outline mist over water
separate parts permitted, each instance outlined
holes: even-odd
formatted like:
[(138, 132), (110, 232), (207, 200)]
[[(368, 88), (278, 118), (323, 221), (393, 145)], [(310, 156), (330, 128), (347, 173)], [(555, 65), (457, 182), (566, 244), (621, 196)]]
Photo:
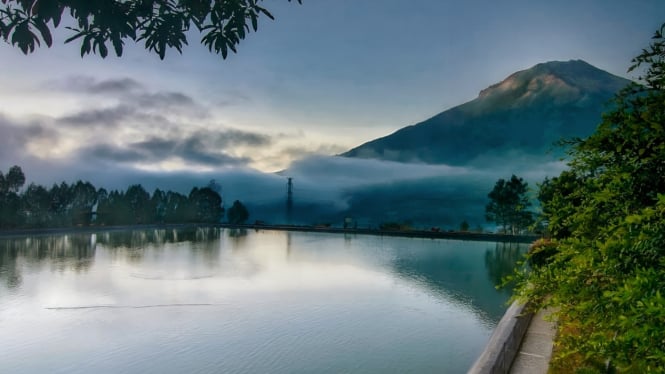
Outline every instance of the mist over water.
[(345, 217), (351, 217), (362, 227), (376, 227), (382, 223), (391, 221), (408, 222), (416, 227), (427, 228), (434, 226), (456, 230), (464, 219), (474, 228), (485, 223), (484, 208), (488, 201), (487, 195), (498, 178), (509, 178), (513, 174), (523, 177), (535, 191), (536, 185), (547, 176), (557, 176), (566, 166), (553, 155), (538, 157), (512, 152), (478, 159), (465, 167), (387, 161), (330, 156), (311, 156), (295, 162), (288, 168), (278, 173), (266, 173), (246, 168), (225, 168), (212, 172), (149, 172), (117, 167), (89, 167), (71, 169), (56, 165), (27, 166), (24, 170), (28, 179), (50, 187), (54, 179), (72, 182), (78, 179), (88, 180), (100, 188), (126, 190), (128, 186), (139, 183), (151, 194), (156, 188), (188, 194), (192, 188), (205, 186), (213, 179), (222, 187), (221, 192), (226, 209), (237, 199), (250, 209), (250, 222), (258, 220), (270, 223), (287, 223), (286, 205), (287, 189), (287, 177), (293, 178), (293, 196), (294, 208), (290, 223), (305, 224), (329, 223), (341, 227)]
[(494, 287), (498, 279), (509, 272), (525, 247), (493, 243), (282, 232), (249, 232), (213, 229), (155, 230), (0, 239), (0, 328), (3, 332), (3, 349), (0, 353), (3, 368), (13, 373), (44, 372), (130, 372), (264, 372), (283, 373), (316, 372), (465, 372), (480, 351), (506, 307), (509, 290), (497, 291)]

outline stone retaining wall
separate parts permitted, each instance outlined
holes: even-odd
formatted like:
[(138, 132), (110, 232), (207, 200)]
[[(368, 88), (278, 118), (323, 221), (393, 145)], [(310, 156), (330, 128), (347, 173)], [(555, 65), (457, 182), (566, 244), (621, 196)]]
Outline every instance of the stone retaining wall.
[(527, 304), (519, 304), (515, 301), (506, 312), (493, 332), (487, 345), (482, 353), (468, 372), (470, 374), (493, 374), (498, 373), (503, 374), (508, 373), (515, 357), (519, 350), (523, 337), (529, 326), (533, 314), (525, 312)]

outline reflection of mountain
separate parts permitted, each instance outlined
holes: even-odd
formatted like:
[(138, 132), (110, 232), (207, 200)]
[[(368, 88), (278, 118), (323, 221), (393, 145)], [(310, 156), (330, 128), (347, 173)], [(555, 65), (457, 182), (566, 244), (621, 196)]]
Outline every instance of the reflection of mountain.
[[(398, 256), (392, 265), (400, 275), (413, 280), (426, 286), (434, 293), (442, 293), (448, 297), (452, 297), (461, 303), (471, 305), (473, 309), (478, 311), (494, 322), (498, 321), (505, 311), (505, 304), (511, 292), (509, 289), (494, 289), (500, 283), (495, 281), (495, 274), (508, 274), (513, 268), (517, 260), (526, 249), (526, 244), (508, 245), (505, 249), (501, 244), (487, 243), (488, 249), (484, 252), (485, 262), (476, 253), (469, 253), (464, 249), (452, 251), (432, 251), (426, 256)], [(496, 245), (495, 249), (488, 248)]]
[(576, 61), (543, 63), (526, 70), (515, 73), (504, 80), (482, 91), (476, 99), (443, 112), (416, 125), (405, 127), (392, 134), (361, 145), (343, 154), (348, 157), (373, 158), (406, 162), (444, 163), (454, 165), (466, 165), (476, 162), (485, 164), (499, 157), (515, 158), (515, 154), (542, 156), (560, 137), (588, 136), (598, 124), (606, 102), (619, 90), (630, 82), (596, 68), (581, 60)]

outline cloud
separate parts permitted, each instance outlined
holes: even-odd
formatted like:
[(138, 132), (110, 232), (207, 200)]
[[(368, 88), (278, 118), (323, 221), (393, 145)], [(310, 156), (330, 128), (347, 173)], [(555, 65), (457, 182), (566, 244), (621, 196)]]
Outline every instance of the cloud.
[[(208, 110), (200, 105), (190, 96), (182, 92), (168, 91), (151, 91), (137, 81), (131, 78), (120, 78), (101, 80), (88, 76), (74, 76), (62, 80), (50, 81), (45, 84), (46, 88), (59, 90), (75, 94), (89, 94), (83, 99), (87, 99), (86, 108), (59, 118), (60, 124), (75, 126), (118, 126), (122, 121), (134, 124), (142, 124), (169, 123), (167, 116), (171, 118), (201, 119), (208, 117)], [(98, 108), (100, 102), (97, 96), (105, 97)]]
[(202, 139), (195, 137), (190, 137), (178, 145), (177, 151), (179, 156), (184, 160), (193, 162), (209, 166), (235, 165), (246, 165), (251, 159), (244, 157), (234, 157), (220, 151), (208, 150)]
[(63, 80), (46, 82), (45, 86), (48, 88), (77, 93), (83, 93), (97, 95), (105, 95), (113, 97), (125, 103), (125, 105), (140, 106), (150, 108), (161, 108), (175, 106), (191, 106), (195, 105), (193, 98), (181, 92), (165, 91), (152, 92), (146, 89), (144, 85), (133, 79), (128, 77), (102, 80), (98, 80), (93, 77), (87, 76), (73, 76)]
[(193, 99), (189, 96), (183, 93), (177, 92), (157, 92), (155, 93), (144, 93), (132, 95), (131, 94), (130, 99), (134, 105), (146, 108), (157, 109), (162, 108), (185, 107), (191, 107), (196, 105)]
[(472, 170), (461, 167), (454, 167), (446, 165), (414, 164), (372, 159), (358, 159), (342, 157), (318, 156), (313, 156), (294, 162), (284, 173), (298, 175), (309, 180), (314, 180), (335, 185), (355, 186), (373, 184), (388, 183), (400, 180), (418, 179), (439, 176), (456, 176), (472, 174)]
[(228, 107), (245, 104), (252, 102), (251, 96), (245, 92), (237, 89), (229, 89), (224, 93), (222, 98), (216, 102), (216, 107)]
[(120, 79), (113, 79), (105, 80), (97, 82), (93, 82), (87, 87), (86, 92), (95, 94), (114, 93), (114, 94), (121, 93), (126, 93), (135, 91), (143, 88), (143, 86), (136, 81), (130, 78), (122, 78)]
[(143, 90), (145, 87), (135, 80), (129, 77), (103, 80), (101, 81), (89, 76), (71, 76), (61, 80), (57, 80), (46, 82), (44, 86), (49, 89), (56, 89), (64, 91), (81, 92), (91, 94), (110, 94), (115, 96), (119, 94), (128, 94), (139, 90)]
[(257, 147), (270, 145), (272, 141), (271, 137), (267, 135), (235, 129), (229, 129), (216, 133), (206, 132), (202, 132), (197, 135), (206, 138), (212, 137), (215, 146), (220, 147), (226, 147), (236, 145), (243, 145)]
[(178, 155), (181, 159), (208, 165), (223, 164), (230, 164), (234, 165), (245, 164), (251, 161), (248, 157), (231, 157), (228, 152), (236, 147), (245, 145), (254, 147), (269, 145), (272, 141), (270, 137), (266, 135), (233, 129), (225, 129), (220, 131), (200, 130), (186, 136), (172, 134), (173, 138), (161, 137), (151, 137), (145, 140), (131, 144), (132, 148), (148, 153), (157, 158), (172, 155)]
[(126, 147), (107, 144), (99, 144), (87, 147), (79, 151), (82, 156), (106, 163), (145, 164), (156, 164), (171, 160), (178, 159), (191, 166), (207, 166), (220, 168), (225, 167), (247, 165), (251, 160), (247, 158), (231, 156), (221, 151), (207, 150), (196, 138), (190, 138), (181, 142), (159, 139), (152, 139), (142, 142), (133, 143)]
[(140, 152), (130, 149), (125, 149), (112, 146), (108, 144), (99, 144), (83, 149), (80, 153), (85, 156), (86, 159), (93, 158), (98, 160), (124, 163), (131, 162), (138, 162), (146, 160), (146, 156)]
[(230, 153), (235, 147), (241, 145), (260, 146), (270, 144), (271, 138), (265, 135), (232, 129), (226, 129), (219, 131), (198, 131), (186, 136), (173, 133), (169, 136), (151, 136), (142, 140), (120, 145), (114, 145), (110, 143), (103, 143), (91, 145), (79, 151), (81, 155), (105, 162), (136, 163), (157, 163), (172, 159), (179, 159), (188, 164), (212, 167), (245, 166), (252, 161), (249, 157), (234, 155)]
[(26, 154), (26, 150), (31, 142), (35, 142), (43, 140), (48, 140), (53, 143), (58, 143), (60, 136), (52, 127), (45, 124), (38, 120), (21, 121), (12, 119), (0, 113), (0, 155), (3, 160), (14, 159), (23, 159)]
[(121, 105), (109, 108), (85, 110), (69, 115), (58, 118), (58, 123), (64, 125), (76, 127), (93, 126), (117, 127), (127, 120), (134, 117), (136, 113), (136, 109), (125, 105)]
[(313, 147), (303, 146), (290, 146), (285, 148), (281, 151), (282, 155), (286, 156), (292, 159), (300, 159), (308, 156), (325, 155), (332, 155), (341, 153), (349, 149), (348, 148), (340, 145), (334, 144), (322, 144)]

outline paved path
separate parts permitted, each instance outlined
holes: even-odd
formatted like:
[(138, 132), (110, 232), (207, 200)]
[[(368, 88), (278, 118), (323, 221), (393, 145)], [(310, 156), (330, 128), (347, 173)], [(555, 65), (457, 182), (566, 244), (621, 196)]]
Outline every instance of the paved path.
[(543, 318), (550, 314), (552, 310), (546, 309), (540, 311), (533, 317), (521, 344), (520, 349), (510, 369), (510, 374), (546, 374), (548, 370), (550, 360), (552, 355), (553, 341), (556, 331), (554, 322), (547, 321)]

